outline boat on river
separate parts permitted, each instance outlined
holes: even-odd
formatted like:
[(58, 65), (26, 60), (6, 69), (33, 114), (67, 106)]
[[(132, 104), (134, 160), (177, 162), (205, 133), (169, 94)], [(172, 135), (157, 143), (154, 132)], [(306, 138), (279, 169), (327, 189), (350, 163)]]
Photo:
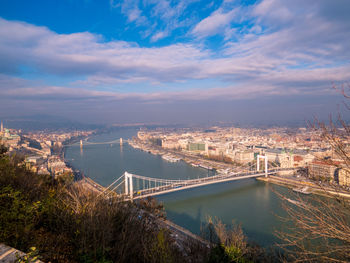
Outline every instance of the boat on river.
[(199, 167), (206, 169), (211, 170), (214, 168), (212, 167), (207, 165), (201, 164), (199, 164)]
[(309, 195), (307, 194), (311, 194), (311, 191), (309, 191), (309, 187), (307, 185), (306, 187), (300, 188), (293, 188), (293, 191), (304, 194)]
[(167, 161), (172, 162), (176, 162), (180, 161), (180, 158), (175, 157), (170, 155), (162, 155), (162, 158)]

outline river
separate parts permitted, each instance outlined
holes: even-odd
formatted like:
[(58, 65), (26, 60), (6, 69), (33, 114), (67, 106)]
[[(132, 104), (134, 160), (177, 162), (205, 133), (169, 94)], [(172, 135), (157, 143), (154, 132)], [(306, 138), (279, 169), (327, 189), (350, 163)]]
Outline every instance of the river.
[[(177, 224), (188, 229), (194, 233), (199, 234), (202, 224), (207, 222), (208, 217), (217, 217), (229, 226), (233, 222), (241, 224), (243, 229), (249, 240), (257, 243), (265, 247), (271, 246), (277, 241), (273, 233), (276, 229), (280, 229), (282, 224), (275, 215), (283, 214), (279, 199), (271, 188), (281, 191), (288, 191), (282, 187), (262, 182), (255, 179), (246, 179), (237, 181), (228, 182), (206, 186), (170, 193), (155, 197), (163, 203), (167, 214), (167, 218)], [(157, 156), (133, 148), (126, 143), (121, 146), (117, 144), (106, 144), (84, 145), (81, 151), (79, 144), (68, 146), (65, 151), (65, 158), (72, 166), (103, 186), (107, 186), (120, 176), (126, 171), (143, 176), (158, 178), (175, 179), (190, 179), (212, 175), (213, 173), (201, 168), (191, 166), (182, 161), (171, 163)], [(89, 142), (101, 142), (112, 141), (121, 137), (125, 140), (136, 135), (137, 129), (121, 129), (114, 132), (96, 135), (89, 138)]]

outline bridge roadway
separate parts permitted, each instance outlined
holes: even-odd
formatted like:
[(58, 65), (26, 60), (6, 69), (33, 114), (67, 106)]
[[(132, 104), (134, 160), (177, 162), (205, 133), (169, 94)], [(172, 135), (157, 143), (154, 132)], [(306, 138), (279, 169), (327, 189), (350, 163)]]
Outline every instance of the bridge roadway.
[[(254, 172), (238, 173), (232, 173), (227, 175), (223, 174), (207, 177), (197, 179), (185, 180), (174, 180), (174, 183), (151, 188), (137, 191), (133, 193), (132, 199), (139, 199), (159, 195), (177, 191), (198, 187), (213, 184), (244, 179), (249, 178), (254, 178), (262, 176), (266, 176), (265, 172), (259, 173), (255, 171)], [(283, 169), (276, 169), (268, 171), (268, 175), (276, 174), (278, 171), (282, 171), (294, 169), (295, 168), (287, 168)], [(133, 177), (142, 179), (147, 177), (136, 176), (138, 175), (133, 175)], [(153, 177), (149, 179), (154, 179)]]
[[(106, 142), (90, 142), (86, 140), (81, 141), (83, 142), (83, 146), (90, 145), (95, 145), (112, 144), (120, 144), (120, 138), (118, 138), (118, 139)], [(74, 146), (72, 145), (79, 146), (80, 144), (80, 142), (75, 142), (73, 143), (65, 146)], [(124, 140), (122, 144), (128, 143), (129, 140)]]
[(117, 139), (112, 141), (106, 142), (93, 142), (83, 141), (83, 145), (95, 145), (110, 144), (120, 144), (120, 139)]

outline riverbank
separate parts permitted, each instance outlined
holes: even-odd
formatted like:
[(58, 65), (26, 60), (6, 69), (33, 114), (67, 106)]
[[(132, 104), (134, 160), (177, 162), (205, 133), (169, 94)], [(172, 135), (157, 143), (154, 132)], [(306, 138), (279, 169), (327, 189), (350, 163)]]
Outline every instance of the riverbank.
[(76, 182), (79, 185), (84, 189), (86, 189), (86, 190), (100, 194), (104, 192), (105, 192), (106, 188), (100, 185), (91, 179), (87, 177), (83, 177), (82, 179)]
[(339, 196), (350, 199), (350, 193), (348, 192), (343, 191), (339, 190), (335, 190), (329, 187), (321, 186), (315, 183), (298, 179), (287, 178), (279, 176), (272, 176), (265, 178), (266, 177), (261, 177), (257, 178), (257, 180), (275, 184), (284, 186), (289, 188), (293, 188), (295, 187), (299, 188), (308, 187), (308, 191), (312, 194), (314, 194), (326, 196), (330, 197)]
[(129, 145), (136, 149), (143, 150), (141, 151), (147, 152), (154, 155), (166, 156), (165, 160), (169, 160), (171, 162), (177, 161), (181, 160), (194, 167), (203, 168), (209, 170), (228, 173), (232, 172), (236, 172), (235, 168), (240, 168), (240, 166), (230, 163), (220, 162), (208, 159), (196, 154), (191, 153), (187, 151), (178, 151), (164, 148), (144, 143), (137, 139), (128, 141)]

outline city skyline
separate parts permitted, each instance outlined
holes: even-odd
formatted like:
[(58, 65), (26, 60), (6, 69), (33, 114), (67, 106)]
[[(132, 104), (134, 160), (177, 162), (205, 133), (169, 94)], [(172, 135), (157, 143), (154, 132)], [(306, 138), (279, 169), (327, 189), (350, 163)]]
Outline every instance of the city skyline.
[(217, 121), (247, 123), (267, 122), (283, 124), (311, 119), (315, 116), (325, 118), (342, 110), (342, 95), (331, 87), (340, 87), (350, 79), (350, 53), (348, 49), (350, 22), (348, 15), (350, 6), (349, 1), (287, 1), (273, 0), (251, 1), (202, 1), (194, 0), (170, 1), (84, 1), (55, 2), (39, 1), (32, 3), (21, 1), (1, 1), (0, 18), (0, 119), (19, 116), (47, 114), (75, 121), (104, 124), (109, 123), (155, 122), (160, 123), (211, 123)]

